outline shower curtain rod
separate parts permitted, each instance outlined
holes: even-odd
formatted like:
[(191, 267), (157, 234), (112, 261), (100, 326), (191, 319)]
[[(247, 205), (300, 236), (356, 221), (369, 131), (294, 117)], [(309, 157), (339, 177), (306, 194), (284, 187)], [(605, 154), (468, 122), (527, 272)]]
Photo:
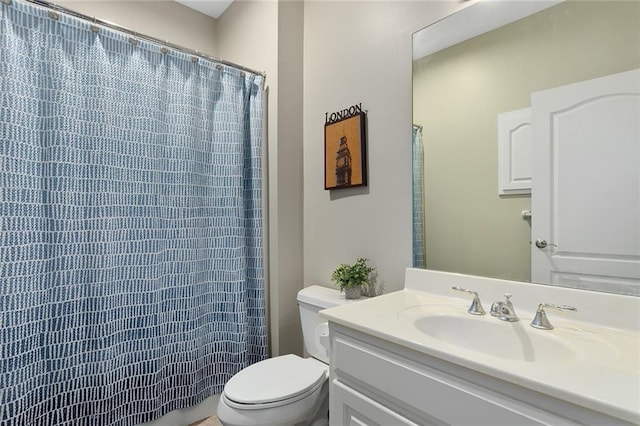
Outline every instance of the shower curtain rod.
[[(180, 52), (186, 53), (225, 65), (229, 66), (254, 74), (260, 75), (266, 78), (266, 72), (258, 71), (231, 62), (205, 54), (201, 52), (165, 41), (148, 35), (142, 34), (130, 29), (95, 17), (89, 16), (45, 0), (18, 0), (33, 4), (50, 9), (54, 12), (59, 12), (105, 27), (130, 35), (137, 39), (153, 42)], [(9, 5), (15, 0), (0, 0), (3, 3)]]

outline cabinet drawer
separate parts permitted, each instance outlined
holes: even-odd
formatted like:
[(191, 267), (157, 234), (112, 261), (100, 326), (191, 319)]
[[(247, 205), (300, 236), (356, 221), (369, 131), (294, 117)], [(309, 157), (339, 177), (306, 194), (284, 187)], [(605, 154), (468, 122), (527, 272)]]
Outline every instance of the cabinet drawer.
[(403, 357), (341, 334), (336, 334), (334, 338), (332, 359), (334, 378), (344, 382), (354, 381), (365, 384), (364, 388), (386, 400), (397, 401), (419, 410), (428, 418), (436, 419), (448, 424), (464, 425), (469, 424), (517, 425), (575, 425), (575, 423), (519, 401), (429, 367), (417, 364)]
[(336, 380), (332, 381), (331, 391), (333, 400), (337, 401), (336, 405), (331, 407), (331, 424), (338, 426), (354, 425), (355, 426), (384, 426), (388, 425), (407, 426), (419, 426), (397, 413), (396, 413), (364, 395), (352, 389)]

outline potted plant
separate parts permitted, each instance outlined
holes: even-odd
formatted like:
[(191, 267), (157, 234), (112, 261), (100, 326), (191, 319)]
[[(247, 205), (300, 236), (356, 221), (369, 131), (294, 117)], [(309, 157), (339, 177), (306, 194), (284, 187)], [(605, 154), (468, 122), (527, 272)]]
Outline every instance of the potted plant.
[(364, 258), (358, 258), (354, 265), (340, 264), (333, 272), (331, 278), (345, 295), (347, 299), (356, 299), (360, 298), (363, 287), (366, 288), (369, 284), (370, 274), (375, 271), (375, 267), (369, 266), (367, 264), (368, 259)]

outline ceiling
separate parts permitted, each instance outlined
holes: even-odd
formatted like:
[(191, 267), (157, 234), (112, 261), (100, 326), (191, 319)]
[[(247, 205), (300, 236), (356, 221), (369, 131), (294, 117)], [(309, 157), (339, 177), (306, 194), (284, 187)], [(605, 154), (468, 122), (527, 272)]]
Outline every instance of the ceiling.
[(216, 19), (220, 17), (233, 1), (234, 0), (174, 0), (177, 2), (202, 13), (212, 17)]

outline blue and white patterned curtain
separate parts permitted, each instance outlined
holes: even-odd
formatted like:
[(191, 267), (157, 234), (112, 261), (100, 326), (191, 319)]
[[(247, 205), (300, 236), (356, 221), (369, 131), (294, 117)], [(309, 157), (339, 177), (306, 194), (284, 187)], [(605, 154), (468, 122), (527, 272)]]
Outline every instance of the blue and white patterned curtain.
[(0, 423), (4, 425), (132, 425), (151, 420), (175, 409), (191, 406), (222, 390), (224, 383), (240, 369), (267, 356), (263, 272), (261, 178), (262, 77), (173, 51), (162, 53), (159, 46), (148, 42), (131, 43), (127, 35), (102, 28), (93, 33), (90, 23), (62, 15), (55, 21), (41, 8), (15, 1), (0, 6)]
[(413, 267), (422, 268), (426, 268), (424, 221), (425, 221), (424, 178), (424, 150), (422, 136), (422, 127), (414, 125), (412, 135), (412, 219), (413, 227), (412, 231), (413, 263)]

